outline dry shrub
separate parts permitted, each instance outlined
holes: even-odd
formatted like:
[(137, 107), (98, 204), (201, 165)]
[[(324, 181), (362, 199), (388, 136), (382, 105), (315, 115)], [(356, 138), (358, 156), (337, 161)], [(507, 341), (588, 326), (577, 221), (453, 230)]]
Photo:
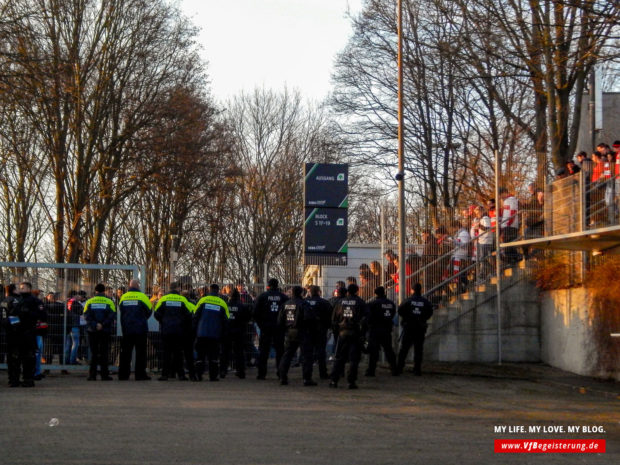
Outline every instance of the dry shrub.
[(605, 257), (604, 261), (594, 267), (587, 275), (586, 286), (591, 296), (592, 305), (588, 312), (589, 322), (593, 332), (593, 338), (595, 346), (595, 351), (598, 357), (597, 364), (600, 370), (609, 374), (620, 369), (620, 338), (612, 338), (609, 333), (620, 332), (620, 282), (618, 278), (620, 271), (620, 257)]
[(536, 267), (533, 271), (533, 275), (536, 281), (536, 286), (543, 291), (568, 288), (576, 285), (576, 266), (574, 253), (556, 252), (538, 261)]

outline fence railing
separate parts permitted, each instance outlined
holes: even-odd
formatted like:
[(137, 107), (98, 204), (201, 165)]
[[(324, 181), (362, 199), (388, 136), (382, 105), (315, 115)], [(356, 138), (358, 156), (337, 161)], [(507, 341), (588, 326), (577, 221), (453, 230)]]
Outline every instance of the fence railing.
[[(107, 265), (0, 262), (0, 281), (4, 284), (27, 281), (32, 284), (33, 294), (43, 301), (48, 319), (48, 328), (45, 333), (41, 332), (37, 339), (38, 350), (40, 354), (37, 358), (43, 365), (36, 369), (83, 369), (78, 367), (89, 359), (88, 333), (83, 315), (82, 302), (93, 295), (95, 286), (99, 283), (105, 283), (107, 287), (106, 292), (109, 298), (116, 302), (125, 291), (130, 280), (136, 279), (143, 283), (145, 276), (144, 267), (136, 265)], [(120, 322), (117, 319), (111, 339), (109, 359), (112, 363), (118, 360), (120, 335)], [(3, 332), (0, 336), (0, 366), (5, 363), (3, 356), (6, 352), (6, 343)], [(152, 351), (157, 342), (148, 345)]]
[(594, 182), (586, 172), (582, 171), (567, 178), (559, 179), (548, 185), (545, 194), (545, 227), (546, 235), (558, 235), (595, 229), (619, 224), (620, 198), (620, 178), (610, 177), (602, 177)]

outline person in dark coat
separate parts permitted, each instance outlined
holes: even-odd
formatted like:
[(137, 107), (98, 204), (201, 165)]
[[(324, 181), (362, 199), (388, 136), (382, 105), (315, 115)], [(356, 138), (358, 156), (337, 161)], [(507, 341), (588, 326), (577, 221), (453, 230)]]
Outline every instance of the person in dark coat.
[(271, 347), (274, 348), (276, 355), (276, 367), (279, 367), (284, 349), (284, 331), (282, 327), (278, 325), (278, 316), (288, 298), (288, 297), (277, 288), (279, 284), (277, 279), (273, 278), (268, 281), (268, 289), (257, 298), (254, 310), (254, 319), (258, 326), (260, 331), (259, 344), (259, 354), (257, 379), (264, 380), (267, 372), (267, 364)]
[(228, 328), (229, 309), (225, 301), (219, 297), (219, 286), (216, 284), (211, 284), (209, 294), (201, 298), (197, 303), (195, 312), (193, 316), (193, 323), (196, 333), (196, 348), (197, 354), (196, 375), (200, 381), (204, 372), (205, 356), (208, 360), (209, 377), (210, 381), (218, 381), (218, 376), (220, 372), (219, 359), (222, 339), (226, 336)]
[[(6, 332), (8, 363), (9, 387), (34, 387), (34, 382), (37, 321), (41, 321), (45, 312), (43, 302), (31, 294), (32, 286), (29, 282), (22, 282), (19, 286), (19, 294), (14, 292), (5, 298), (2, 304), (2, 324)], [(20, 384), (20, 377), (24, 378)]]
[(119, 301), (118, 308), (120, 315), (122, 333), (120, 359), (118, 377), (119, 380), (128, 380), (130, 375), (130, 368), (133, 351), (135, 347), (135, 380), (139, 381), (152, 379), (146, 374), (146, 357), (148, 324), (147, 322), (152, 313), (152, 305), (148, 297), (140, 291), (138, 280), (130, 280), (128, 291), (121, 296)]
[[(228, 324), (228, 334), (223, 347), (223, 352), (229, 354), (232, 352), (232, 357), (235, 367), (235, 375), (241, 379), (245, 379), (245, 354), (246, 334), (249, 323), (251, 319), (251, 308), (243, 302), (243, 298), (238, 289), (234, 289), (231, 294), (228, 304), (229, 317)], [(230, 355), (226, 355), (226, 359), (230, 361)]]
[(333, 307), (327, 300), (322, 298), (320, 294), (320, 290), (319, 286), (314, 285), (310, 287), (310, 296), (307, 300), (313, 314), (318, 320), (318, 327), (315, 334), (311, 331), (308, 342), (313, 346), (314, 357), (317, 361), (320, 379), (329, 379), (326, 358), (326, 347), (328, 339), (328, 332), (331, 327), (331, 320), (333, 312)]
[(368, 345), (369, 363), (365, 376), (374, 377), (380, 349), (383, 348), (392, 373), (397, 375), (396, 357), (392, 345), (392, 336), (393, 320), (396, 313), (396, 307), (395, 303), (386, 297), (385, 290), (381, 285), (374, 290), (376, 298), (369, 303), (368, 330)]
[(48, 317), (48, 332), (45, 343), (45, 358), (47, 364), (53, 364), (54, 355), (58, 354), (58, 363), (62, 365), (63, 345), (63, 334), (65, 333), (64, 316), (65, 307), (64, 303), (60, 301), (57, 293), (49, 292), (45, 298), (44, 304)]
[(109, 375), (108, 359), (110, 338), (114, 321), (116, 317), (116, 307), (112, 300), (105, 296), (105, 285), (100, 283), (95, 286), (95, 295), (85, 303), (84, 314), (87, 324), (88, 338), (91, 352), (91, 356), (88, 380), (92, 381), (96, 380), (97, 368), (99, 365), (100, 369), (101, 380), (106, 381), (113, 380)]
[[(162, 374), (157, 380), (162, 381), (167, 381), (169, 377), (177, 375), (179, 380), (184, 381), (188, 379), (185, 375), (183, 360), (188, 338), (192, 331), (192, 318), (195, 307), (187, 298), (180, 294), (180, 283), (174, 281), (170, 286), (170, 291), (159, 300), (154, 310), (154, 316), (159, 323), (162, 337), (164, 357), (164, 366)], [(194, 373), (194, 366), (193, 359), (186, 361), (190, 368), (190, 378)]]
[(303, 294), (303, 288), (299, 286), (294, 286), (292, 290), (292, 298), (286, 301), (283, 308), (278, 315), (278, 324), (285, 330), (285, 350), (279, 366), (280, 385), (288, 385), (288, 374), (292, 360), (298, 349), (301, 347), (303, 354), (303, 380), (304, 386), (315, 386), (318, 384), (312, 380), (313, 353), (312, 346), (308, 341), (311, 332), (318, 330), (318, 318), (314, 318), (315, 313), (311, 311), (309, 304), (302, 298)]
[(427, 322), (433, 313), (433, 307), (431, 303), (421, 295), (421, 287), (420, 283), (415, 283), (412, 296), (404, 301), (398, 308), (398, 313), (401, 318), (401, 322), (403, 329), (401, 346), (398, 358), (397, 373), (402, 373), (405, 365), (405, 361), (412, 344), (414, 348), (414, 374), (420, 376), (423, 356), (423, 347), (426, 331), (428, 326)]
[(330, 387), (336, 388), (341, 374), (344, 370), (345, 363), (349, 361), (349, 371), (347, 377), (349, 390), (359, 388), (356, 383), (363, 341), (362, 341), (366, 328), (367, 312), (367, 305), (361, 298), (357, 296), (358, 288), (357, 284), (350, 284), (347, 289), (347, 296), (340, 300), (335, 306), (332, 319), (333, 332), (338, 334), (338, 340), (336, 352), (336, 358), (331, 375)]

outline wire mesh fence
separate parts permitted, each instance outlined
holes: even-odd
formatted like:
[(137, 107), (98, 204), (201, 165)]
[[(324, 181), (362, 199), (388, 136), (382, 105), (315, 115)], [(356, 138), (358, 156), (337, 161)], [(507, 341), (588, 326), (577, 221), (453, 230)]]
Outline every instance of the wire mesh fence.
[[(32, 283), (33, 295), (42, 300), (47, 316), (48, 329), (37, 331), (37, 375), (42, 371), (53, 369), (84, 369), (90, 357), (87, 325), (83, 314), (84, 302), (94, 294), (94, 287), (99, 283), (105, 283), (107, 296), (117, 303), (121, 295), (126, 292), (128, 283), (132, 279), (142, 280), (145, 272), (137, 265), (99, 265), (51, 264), (0, 262), (0, 279), (7, 285), (13, 283), (28, 282)], [(119, 357), (120, 323), (118, 318), (113, 327), (108, 358), (114, 363)], [(0, 364), (5, 364), (6, 341), (3, 336), (0, 342)]]

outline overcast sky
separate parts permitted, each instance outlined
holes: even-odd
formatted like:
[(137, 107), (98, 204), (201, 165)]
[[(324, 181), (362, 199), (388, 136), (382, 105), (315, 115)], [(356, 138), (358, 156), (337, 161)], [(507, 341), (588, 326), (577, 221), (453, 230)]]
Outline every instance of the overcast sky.
[(291, 89), (299, 89), (303, 96), (315, 100), (322, 100), (330, 91), (330, 78), (336, 54), (344, 48), (351, 33), (347, 12), (354, 14), (361, 10), (362, 0), (181, 0), (182, 11), (203, 29), (200, 36), (204, 57), (207, 61), (212, 93), (217, 100), (224, 100), (244, 90), (248, 91), (261, 86), (274, 89), (281, 89), (286, 85)]

